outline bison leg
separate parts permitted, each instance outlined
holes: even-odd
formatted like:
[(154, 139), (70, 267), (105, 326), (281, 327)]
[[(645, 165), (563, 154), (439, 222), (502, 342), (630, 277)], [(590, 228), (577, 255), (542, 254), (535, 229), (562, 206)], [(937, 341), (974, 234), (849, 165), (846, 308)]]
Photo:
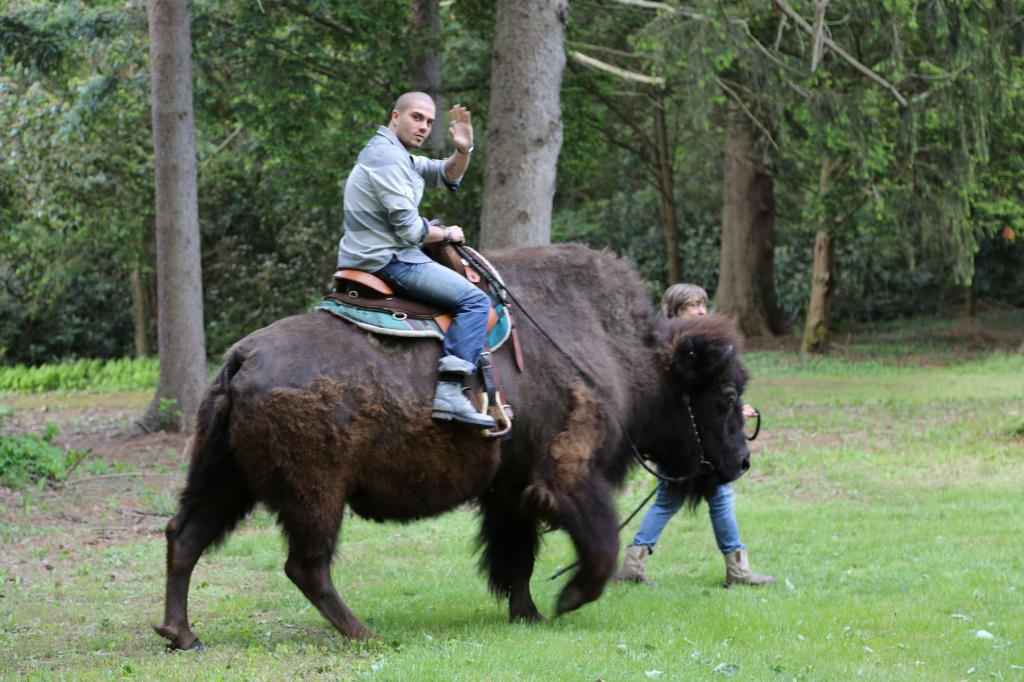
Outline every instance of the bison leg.
[[(340, 526), (343, 506), (334, 511), (328, 510), (313, 515), (310, 509), (302, 508), (279, 514), (289, 541), (289, 555), (285, 565), (285, 573), (330, 624), (347, 637), (354, 639), (368, 639), (375, 636), (345, 604), (336, 591), (330, 572), (330, 565)], [(316, 519), (322, 520), (323, 525), (317, 525)]]
[(165, 593), (165, 614), (162, 626), (153, 626), (156, 632), (171, 641), (168, 647), (178, 649), (200, 649), (203, 645), (189, 627), (187, 613), (189, 585), (193, 570), (200, 556), (209, 546), (229, 532), (252, 507), (252, 501), (241, 487), (218, 490), (217, 498), (208, 498), (198, 503), (183, 503), (179, 513), (168, 523), (165, 531), (167, 539), (167, 577)]
[(509, 596), (509, 620), (515, 622), (538, 622), (544, 620), (532, 598), (529, 584), (539, 543), (536, 518), (524, 512), (518, 494), (512, 495), (507, 491), (494, 489), (481, 498), (482, 522), (478, 540), (483, 549), (480, 561), (481, 569), (487, 572), (490, 590), (497, 596)]
[(618, 532), (615, 512), (608, 493), (603, 485), (596, 483), (573, 495), (570, 500), (560, 500), (562, 525), (569, 534), (577, 552), (580, 567), (559, 595), (555, 610), (558, 615), (578, 608), (598, 598), (615, 570), (619, 546)]

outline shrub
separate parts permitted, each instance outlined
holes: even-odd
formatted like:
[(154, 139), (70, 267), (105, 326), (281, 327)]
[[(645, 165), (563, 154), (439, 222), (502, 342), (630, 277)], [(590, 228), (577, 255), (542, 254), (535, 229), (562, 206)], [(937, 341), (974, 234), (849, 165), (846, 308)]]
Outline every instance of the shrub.
[(63, 480), (72, 467), (85, 457), (85, 453), (73, 450), (64, 450), (52, 444), (53, 438), (59, 434), (59, 430), (54, 424), (49, 424), (41, 434), (0, 435), (0, 483), (13, 487), (21, 487), (27, 484), (46, 480), (58, 482)]
[(22, 365), (0, 368), (0, 391), (9, 391), (27, 393), (51, 391), (92, 390), (114, 391), (152, 388), (156, 386), (159, 372), (159, 361), (155, 358), (123, 358), (114, 360), (81, 359), (31, 367)]

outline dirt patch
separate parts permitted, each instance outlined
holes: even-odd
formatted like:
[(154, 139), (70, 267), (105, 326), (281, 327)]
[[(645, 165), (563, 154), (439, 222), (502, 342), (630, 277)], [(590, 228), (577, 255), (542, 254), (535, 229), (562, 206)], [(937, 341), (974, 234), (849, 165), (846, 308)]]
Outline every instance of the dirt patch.
[(790, 334), (776, 337), (768, 336), (754, 336), (745, 338), (743, 344), (743, 349), (747, 351), (780, 351), (794, 353), (799, 352), (801, 339), (798, 336)]
[(57, 446), (88, 452), (88, 456), (74, 469), (64, 485), (13, 489), (0, 487), (0, 571), (11, 581), (23, 580), (72, 562), (82, 548), (107, 546), (135, 538), (161, 536), (165, 523), (174, 510), (176, 495), (184, 480), (184, 435), (162, 432), (145, 434), (132, 426), (146, 405), (149, 394), (133, 393), (129, 394), (60, 396), (33, 396), (4, 400), (5, 411), (15, 410), (2, 424), (3, 433), (39, 433), (51, 422), (61, 430), (53, 442)]

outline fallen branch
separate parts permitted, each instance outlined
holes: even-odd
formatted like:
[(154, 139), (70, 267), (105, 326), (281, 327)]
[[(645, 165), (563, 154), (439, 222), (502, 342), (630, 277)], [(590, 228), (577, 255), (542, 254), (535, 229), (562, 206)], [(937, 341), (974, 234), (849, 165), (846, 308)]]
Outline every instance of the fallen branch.
[(64, 473), (65, 479), (69, 477), (81, 463), (83, 461), (93, 453), (91, 448), (81, 454), (74, 462), (70, 468)]
[(147, 517), (169, 518), (173, 515), (160, 513), (141, 510), (136, 510), (121, 510), (122, 515), (133, 515)]
[(119, 478), (140, 477), (180, 477), (182, 474), (172, 473), (156, 473), (134, 472), (128, 473), (120, 473), (100, 475), (86, 477), (64, 482), (63, 486), (67, 486), (76, 485), (85, 482), (91, 482), (99, 480), (103, 480)]

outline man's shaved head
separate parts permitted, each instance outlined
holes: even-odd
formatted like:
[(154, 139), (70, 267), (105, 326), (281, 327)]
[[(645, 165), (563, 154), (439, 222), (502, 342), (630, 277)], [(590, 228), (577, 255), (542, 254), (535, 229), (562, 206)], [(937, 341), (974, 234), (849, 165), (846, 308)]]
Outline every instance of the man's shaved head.
[(432, 97), (426, 93), (418, 91), (411, 91), (403, 94), (396, 100), (393, 107), (393, 111), (397, 111), (401, 114), (416, 103), (421, 102), (425, 102), (434, 107), (434, 103)]
[(397, 136), (399, 140), (407, 149), (420, 148), (429, 135), (434, 123), (436, 111), (433, 99), (424, 92), (412, 91), (403, 94), (397, 99), (390, 114), (388, 128)]

